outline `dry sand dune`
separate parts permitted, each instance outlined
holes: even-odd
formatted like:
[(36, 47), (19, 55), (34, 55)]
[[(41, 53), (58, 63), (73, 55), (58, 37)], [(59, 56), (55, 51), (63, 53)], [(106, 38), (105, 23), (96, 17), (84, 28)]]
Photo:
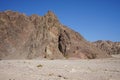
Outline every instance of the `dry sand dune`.
[(98, 59), (86, 60), (1, 60), (0, 63), (0, 80), (120, 80), (120, 59), (117, 55), (117, 58)]

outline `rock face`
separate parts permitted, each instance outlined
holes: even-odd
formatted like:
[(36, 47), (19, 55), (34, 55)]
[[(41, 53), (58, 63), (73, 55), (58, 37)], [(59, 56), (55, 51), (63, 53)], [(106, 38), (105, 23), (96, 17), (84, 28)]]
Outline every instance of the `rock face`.
[(60, 59), (73, 57), (78, 58), (87, 58), (91, 59), (96, 58), (109, 57), (109, 55), (104, 51), (103, 51), (87, 41), (78, 33), (61, 24), (60, 23), (57, 18), (53, 12), (49, 11), (48, 12), (46, 15), (42, 16), (35, 15), (27, 16), (23, 14), (16, 12), (10, 11), (6, 11), (4, 12), (0, 12), (0, 59), (32, 59), (39, 58), (37, 59), (43, 58), (54, 59), (58, 58)]
[(94, 44), (94, 45), (104, 51), (108, 54), (110, 55), (115, 54), (120, 54), (120, 42), (104, 41), (100, 40), (92, 43)]

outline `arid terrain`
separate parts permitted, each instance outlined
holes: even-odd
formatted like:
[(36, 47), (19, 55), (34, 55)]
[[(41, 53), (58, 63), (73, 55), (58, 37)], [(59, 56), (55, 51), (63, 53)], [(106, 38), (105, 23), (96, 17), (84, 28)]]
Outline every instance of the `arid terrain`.
[[(49, 59), (60, 59), (69, 58), (73, 57), (81, 59), (86, 59), (103, 58), (107, 58), (111, 56), (108, 53), (110, 52), (108, 49), (109, 49), (113, 48), (112, 52), (114, 52), (114, 46), (109, 46), (111, 47), (107, 49), (107, 52), (106, 51), (106, 46), (108, 46), (109, 47), (107, 44), (101, 45), (101, 43), (91, 43), (85, 39), (82, 35), (66, 26), (60, 23), (58, 18), (57, 17), (53, 12), (49, 11), (43, 16), (35, 15), (28, 16), (22, 13), (17, 12), (8, 10), (9, 11), (0, 12), (0, 59), (24, 59), (46, 58)], [(118, 46), (116, 51), (117, 53), (115, 54), (118, 54), (118, 50), (120, 50), (120, 46)], [(98, 47), (96, 46), (97, 44), (98, 46)], [(101, 48), (102, 45), (102, 50)]]
[(81, 59), (77, 60), (73, 59), (69, 60), (1, 60), (0, 63), (0, 80), (120, 80), (120, 55), (114, 55), (114, 57), (113, 58), (95, 59)]
[(95, 42), (90, 42), (85, 39), (81, 34), (60, 23), (58, 18), (57, 17), (53, 12), (49, 11), (43, 16), (36, 15), (34, 14), (30, 16), (28, 16), (22, 13), (17, 12), (8, 10), (9, 11), (6, 11), (0, 12), (0, 80), (120, 80), (120, 42), (104, 41), (100, 40)]

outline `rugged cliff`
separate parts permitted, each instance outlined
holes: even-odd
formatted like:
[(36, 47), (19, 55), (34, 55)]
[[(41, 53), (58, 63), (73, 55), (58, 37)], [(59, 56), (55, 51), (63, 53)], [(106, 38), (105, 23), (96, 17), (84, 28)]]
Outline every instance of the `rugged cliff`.
[(94, 45), (104, 51), (108, 54), (111, 55), (116, 54), (120, 54), (120, 42), (104, 41), (100, 40), (92, 43), (94, 44)]
[(72, 58), (70, 57), (79, 58), (85, 58), (89, 59), (98, 58), (109, 57), (109, 55), (104, 51), (103, 51), (87, 41), (78, 33), (61, 24), (53, 12), (49, 11), (48, 12), (48, 13), (43, 16), (34, 15), (28, 16), (25, 15), (17, 12), (9, 11), (3, 11), (5, 12), (0, 12), (0, 59), (32, 59), (39, 58), (37, 59), (44, 58), (52, 59), (61, 58), (59, 59), (68, 58)]

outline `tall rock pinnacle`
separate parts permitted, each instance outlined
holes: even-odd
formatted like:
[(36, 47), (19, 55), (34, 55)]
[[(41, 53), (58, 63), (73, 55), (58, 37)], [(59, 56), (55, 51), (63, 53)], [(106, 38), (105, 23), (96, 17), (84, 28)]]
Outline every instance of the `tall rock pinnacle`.
[(46, 15), (47, 16), (49, 16), (55, 18), (56, 16), (52, 11), (48, 11)]

